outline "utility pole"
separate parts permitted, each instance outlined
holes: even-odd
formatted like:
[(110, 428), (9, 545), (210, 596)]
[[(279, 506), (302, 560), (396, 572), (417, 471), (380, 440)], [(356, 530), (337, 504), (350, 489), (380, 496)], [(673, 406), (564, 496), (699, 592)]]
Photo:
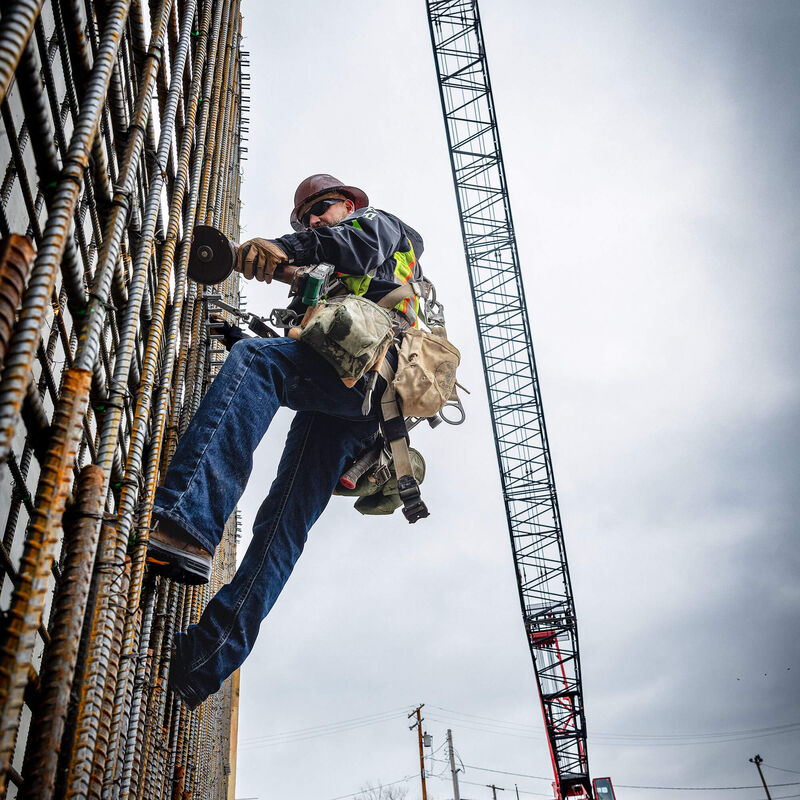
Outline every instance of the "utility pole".
[(771, 800), (771, 796), (760, 765), (764, 762), (760, 755), (756, 754), (754, 758), (750, 758), (749, 761), (755, 764), (756, 766), (767, 796), (767, 800)]
[(493, 792), (493, 800), (497, 800), (497, 796), (496, 793), (498, 790), (501, 791), (505, 791), (505, 789), (501, 787), (498, 787), (493, 784), (491, 785), (487, 785), (486, 784), (487, 788), (491, 788)]
[(451, 729), (447, 729), (447, 738), (451, 771), (453, 784), (454, 800), (460, 800), (460, 796), (458, 783), (457, 772), (455, 765), (454, 754), (454, 750), (452, 738), (452, 733)]
[(408, 715), (409, 720), (412, 716), (416, 716), (416, 720), (415, 724), (409, 727), (409, 730), (413, 730), (415, 726), (418, 730), (420, 765), (420, 773), (422, 789), (422, 800), (427, 800), (426, 778), (424, 764), (423, 737), (421, 724), (423, 720), (420, 713), (425, 704), (420, 704), (417, 708)]

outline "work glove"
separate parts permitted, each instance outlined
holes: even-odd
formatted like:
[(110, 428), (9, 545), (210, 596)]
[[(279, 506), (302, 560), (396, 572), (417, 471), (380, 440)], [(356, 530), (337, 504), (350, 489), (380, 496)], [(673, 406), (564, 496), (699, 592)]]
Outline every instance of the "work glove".
[(282, 264), (288, 263), (289, 258), (282, 248), (272, 241), (261, 238), (253, 238), (242, 243), (238, 249), (236, 263), (234, 269), (243, 274), (246, 279), (254, 278), (269, 284), (277, 267)]
[(229, 351), (236, 342), (249, 337), (237, 326), (230, 324), (219, 312), (212, 312), (209, 319), (210, 329), (213, 334), (221, 335), (224, 346)]

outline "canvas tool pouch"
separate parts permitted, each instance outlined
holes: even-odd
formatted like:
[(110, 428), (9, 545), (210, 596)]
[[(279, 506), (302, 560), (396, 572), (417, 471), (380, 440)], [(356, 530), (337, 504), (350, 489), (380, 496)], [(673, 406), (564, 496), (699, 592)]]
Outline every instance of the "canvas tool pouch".
[(330, 301), (313, 316), (300, 333), (299, 339), (311, 347), (333, 366), (340, 378), (349, 382), (359, 380), (379, 358), (392, 340), (392, 316), (387, 310), (360, 296), (350, 294)]
[[(347, 489), (340, 485), (335, 488), (333, 495), (356, 497), (355, 509), (363, 514), (374, 515), (390, 514), (403, 504), (399, 492), (393, 460), (381, 451), (374, 468), (364, 473), (353, 489)], [(415, 448), (409, 448), (409, 455), (414, 476), (419, 484), (423, 483), (426, 468), (424, 458)], [(385, 469), (387, 478), (378, 478), (381, 469)]]
[(398, 365), (393, 385), (399, 397), (404, 416), (432, 417), (455, 395), (456, 369), (460, 362), (460, 354), (457, 348), (444, 337), (444, 330), (440, 328), (441, 334), (427, 332), (420, 329), (410, 329), (404, 333), (398, 356)]

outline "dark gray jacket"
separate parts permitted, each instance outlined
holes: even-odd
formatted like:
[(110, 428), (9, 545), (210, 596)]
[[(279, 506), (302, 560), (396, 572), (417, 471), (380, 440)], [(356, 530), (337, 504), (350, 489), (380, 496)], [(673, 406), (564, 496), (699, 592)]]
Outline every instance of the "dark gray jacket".
[(311, 229), (286, 235), (275, 240), (298, 266), (325, 262), (334, 265), (352, 292), (376, 301), (400, 284), (411, 278), (419, 281), (423, 275), (418, 260), (423, 250), (423, 239), (415, 230), (390, 213), (371, 207), (366, 207), (356, 211), (344, 221), (334, 226)]

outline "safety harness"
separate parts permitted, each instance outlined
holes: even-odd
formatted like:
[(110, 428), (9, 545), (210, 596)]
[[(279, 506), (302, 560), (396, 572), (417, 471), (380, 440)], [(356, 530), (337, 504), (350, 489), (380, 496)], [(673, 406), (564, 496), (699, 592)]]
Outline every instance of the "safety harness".
[[(405, 418), (401, 410), (394, 384), (396, 371), (385, 357), (379, 365), (378, 372), (387, 384), (380, 401), (381, 428), (384, 438), (390, 449), (397, 478), (398, 492), (403, 504), (403, 513), (410, 524), (430, 515), (421, 495), (419, 484), (414, 475), (409, 448), (408, 430)], [(433, 283), (409, 281), (388, 293), (377, 304), (383, 308), (394, 309), (403, 302), (403, 314), (413, 328), (417, 323), (417, 315), (413, 307), (420, 308), (419, 298), (425, 299), (425, 313), (430, 312), (425, 321), (435, 315), (435, 322), (444, 324), (443, 307), (436, 302)], [(403, 301), (414, 298), (415, 303), (408, 303)]]
[[(414, 380), (408, 381), (408, 366), (395, 369), (385, 355), (393, 341), (398, 342), (396, 327), (390, 324), (389, 314), (402, 321), (401, 335), (446, 340), (443, 307), (436, 298), (435, 286), (427, 280), (407, 280), (374, 303), (352, 292), (352, 287), (341, 281), (326, 287), (326, 293), (314, 309), (309, 311), (300, 326), (289, 329), (289, 335), (307, 343), (334, 366), (346, 386), (353, 387), (363, 374), (366, 380), (362, 412), (366, 417), (371, 411), (373, 394), (379, 374), (387, 384), (380, 401), (380, 425), (385, 447), (359, 457), (340, 480), (342, 486), (352, 490), (361, 476), (371, 475), (374, 489), (391, 479), (388, 464), (390, 454), (396, 476), (398, 493), (406, 519), (411, 523), (430, 515), (421, 495), (419, 481), (415, 475), (409, 443), (409, 429), (426, 418), (434, 426), (442, 421), (459, 425), (464, 419), (463, 409), (455, 393), (455, 366), (451, 366), (449, 381), (445, 380), (443, 392), (432, 406), (416, 402), (433, 383), (441, 388), (439, 369), (429, 378), (424, 375), (425, 389), (417, 393)], [(361, 329), (371, 341), (368, 350), (363, 350), (356, 320), (360, 312), (369, 310), (370, 306), (379, 317), (384, 317), (385, 333), (375, 334), (366, 320), (361, 318), (367, 327)], [(462, 418), (455, 422), (440, 412), (445, 404), (458, 407)], [(343, 325), (336, 325), (337, 308), (349, 318)], [(446, 343), (457, 364), (460, 357), (456, 348)], [(419, 325), (420, 320), (437, 335), (422, 330)], [(279, 310), (274, 310), (270, 319), (275, 318)], [(357, 306), (364, 303), (368, 306), (359, 310)], [(377, 315), (371, 312), (366, 317)]]

